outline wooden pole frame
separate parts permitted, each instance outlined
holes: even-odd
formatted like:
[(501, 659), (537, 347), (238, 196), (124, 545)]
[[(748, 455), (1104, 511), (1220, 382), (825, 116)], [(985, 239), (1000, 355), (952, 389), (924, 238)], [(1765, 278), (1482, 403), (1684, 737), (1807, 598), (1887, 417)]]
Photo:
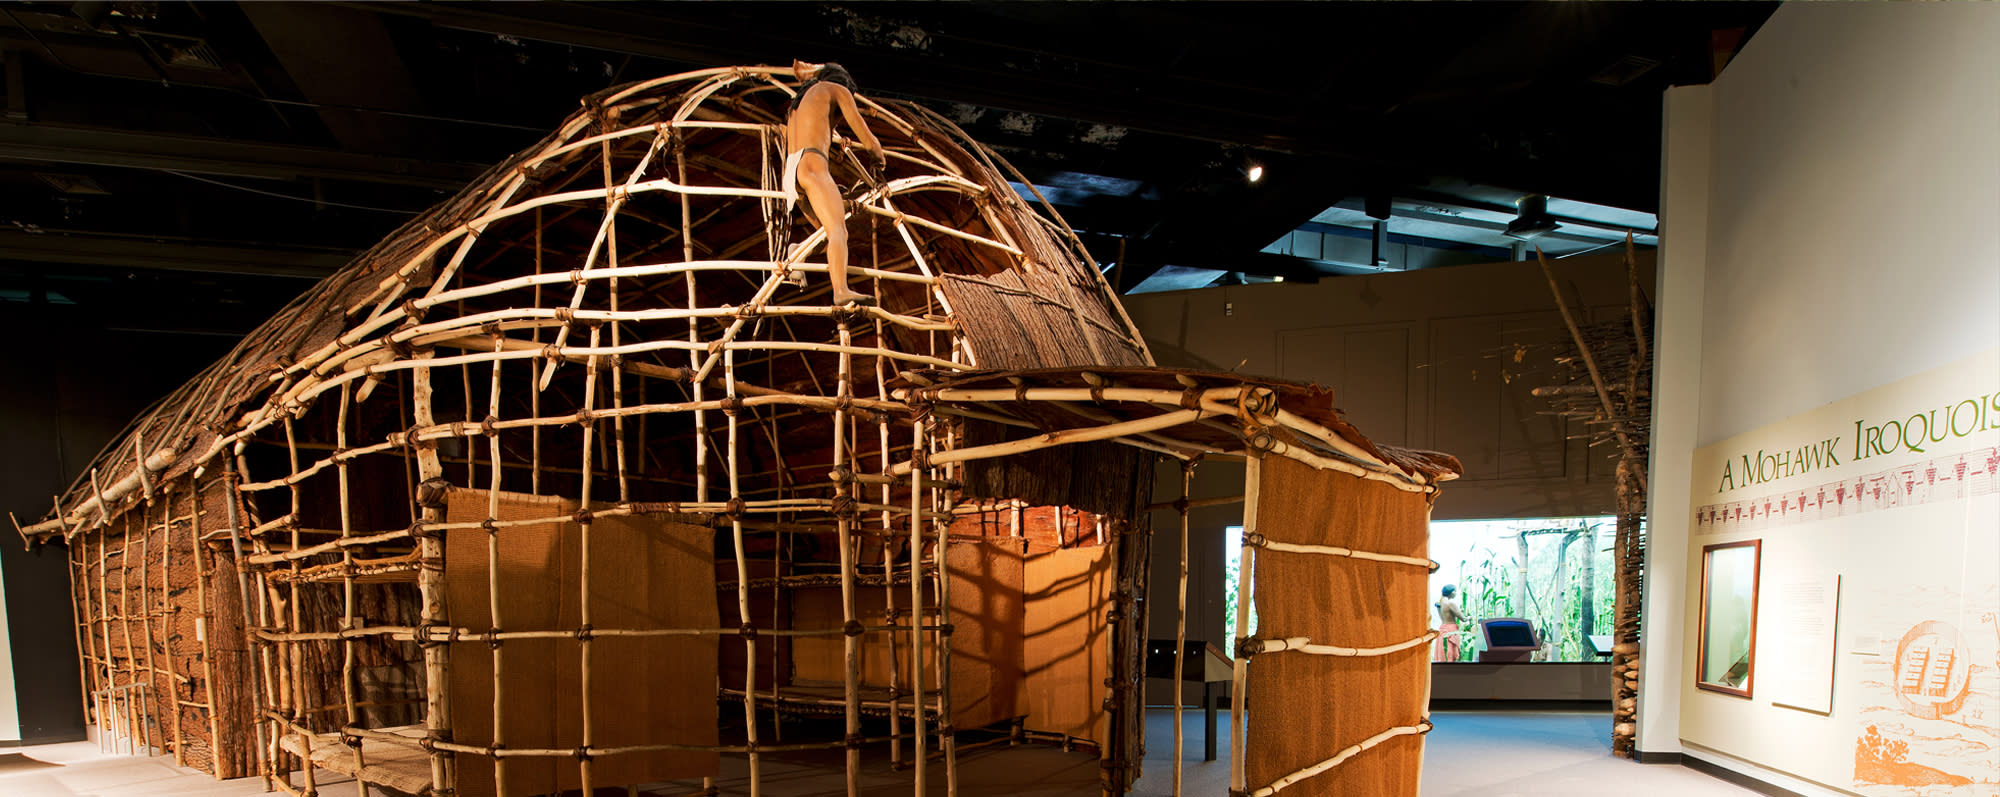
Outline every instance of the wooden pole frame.
[[(320, 766), (352, 768), (361, 795), (392, 759), (377, 750), (418, 751), (430, 793), (450, 796), (466, 756), (491, 759), (498, 791), (518, 790), (521, 757), (573, 761), (584, 792), (605, 784), (603, 756), (650, 751), (717, 751), (747, 756), (750, 794), (764, 792), (768, 752), (842, 748), (848, 795), (863, 792), (863, 746), (887, 741), (892, 767), (908, 762), (916, 792), (927, 789), (935, 750), (947, 795), (959, 790), (954, 661), (952, 526), (975, 463), (1084, 442), (1117, 442), (1183, 460), (1177, 643), (1187, 638), (1188, 510), (1193, 459), (1246, 457), (1246, 513), (1255, 518), (1258, 463), (1273, 455), (1430, 495), (1444, 477), (1403, 467), (1280, 402), (1271, 386), (1224, 376), (1208, 389), (1136, 389), (1085, 376), (1091, 387), (930, 388), (933, 381), (1022, 360), (1081, 367), (1150, 365), (1146, 344), (1071, 230), (1035, 214), (1008, 184), (1012, 167), (928, 109), (862, 100), (872, 127), (896, 131), (888, 179), (863, 181), (849, 201), (856, 273), (872, 281), (882, 307), (827, 307), (821, 286), (792, 294), (789, 276), (825, 274), (826, 230), (812, 229), (792, 247), (774, 149), (783, 132), (766, 101), (795, 90), (785, 69), (709, 69), (605, 94), (559, 129), (284, 310), (212, 369), (171, 396), (22, 535), (70, 537), (79, 661), (90, 677), (83, 708), (148, 748), (155, 727), (181, 764), (197, 750), (183, 706), (206, 710), (212, 772), (234, 774), (224, 735), (247, 724), (260, 774), (272, 790), (316, 795)], [(743, 638), (742, 744), (606, 743), (608, 722), (590, 698), (624, 687), (604, 675), (605, 637)], [(602, 578), (608, 519), (637, 514), (710, 523), (734, 568), (738, 628), (594, 627), (593, 578)], [(520, 527), (572, 522), (579, 546), (579, 629), (508, 629), (501, 553)], [(575, 639), (582, 743), (570, 750), (515, 747), (505, 683), (520, 665), (518, 640)], [(785, 639), (841, 636), (841, 740), (792, 743), (777, 736), (776, 716), (811, 699), (779, 675), (759, 690)], [(769, 589), (781, 613), (796, 561), (788, 542), (825, 531), (836, 545), (841, 626), (809, 629), (751, 615), (751, 589)], [(488, 641), (492, 668), (491, 742), (453, 737), (453, 642)], [(360, 679), (381, 651), (414, 649), (401, 664), (421, 671), (421, 728), (400, 733), (370, 726), (378, 701)], [(487, 629), (451, 619), (445, 534), (477, 528), (485, 535)], [(199, 676), (176, 662), (175, 497), (189, 494)], [(225, 611), (243, 612), (250, 716), (225, 716), (213, 623)], [(1050, 339), (1007, 340), (970, 332), (980, 315), (1008, 306), (1046, 308)], [(403, 459), (412, 501), (409, 528), (380, 522), (377, 464)], [(576, 499), (577, 515), (500, 520), (502, 491)], [(485, 518), (449, 522), (443, 492), (479, 484), (484, 464)], [(1100, 519), (1064, 537), (1143, 553), (1146, 541)], [(881, 645), (891, 660), (887, 698), (864, 694), (862, 659)], [(967, 443), (967, 419), (1036, 431), (987, 446)], [(395, 580), (410, 614), (379, 620), (363, 606)], [(777, 536), (772, 578), (752, 580), (748, 558)], [(1266, 652), (1351, 650), (1310, 640), (1262, 640)], [(160, 552), (139, 496), (165, 498)], [(204, 489), (219, 491), (227, 523), (205, 529)], [(1232, 728), (1241, 748), (1244, 662), (1237, 660)], [(1041, 408), (1075, 426), (1045, 431), (1014, 403)], [(887, 710), (888, 735), (864, 739), (863, 712)], [(237, 606), (204, 582), (234, 568)], [(856, 163), (844, 139), (828, 155), (844, 175)], [(120, 606), (109, 603), (110, 559), (119, 560)], [(1257, 549), (1293, 550), (1245, 540), (1245, 567), (1253, 573)], [(763, 234), (717, 241), (754, 218)], [(123, 656), (112, 648), (113, 623), (125, 633)]]

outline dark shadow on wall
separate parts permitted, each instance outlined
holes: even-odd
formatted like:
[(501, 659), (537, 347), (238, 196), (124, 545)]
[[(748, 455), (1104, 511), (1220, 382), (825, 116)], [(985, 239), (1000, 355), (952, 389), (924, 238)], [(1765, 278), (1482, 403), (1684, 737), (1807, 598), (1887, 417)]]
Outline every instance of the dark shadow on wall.
[[(51, 305), (44, 301), (0, 301), (0, 338), (10, 342), (0, 353), (0, 459), (0, 511), (11, 512), (23, 525), (41, 519), (52, 509), (52, 500), (136, 414), (221, 355), (236, 339), (228, 336), (112, 331), (116, 317), (78, 305)], [(16, 695), (23, 744), (84, 739), (80, 678), (66, 547), (59, 542), (25, 550), (10, 523), (0, 528), (0, 580), (4, 580), (7, 630), (15, 683), (4, 685)]]

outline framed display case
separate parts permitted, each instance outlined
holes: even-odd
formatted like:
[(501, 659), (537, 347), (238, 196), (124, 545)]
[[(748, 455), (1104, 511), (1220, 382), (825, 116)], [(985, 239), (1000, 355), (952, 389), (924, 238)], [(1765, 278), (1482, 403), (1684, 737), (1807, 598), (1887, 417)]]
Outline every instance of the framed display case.
[(1753, 683), (1761, 539), (1704, 546), (1702, 561), (1702, 599), (1696, 684), (1699, 688), (1745, 697), (1751, 697)]

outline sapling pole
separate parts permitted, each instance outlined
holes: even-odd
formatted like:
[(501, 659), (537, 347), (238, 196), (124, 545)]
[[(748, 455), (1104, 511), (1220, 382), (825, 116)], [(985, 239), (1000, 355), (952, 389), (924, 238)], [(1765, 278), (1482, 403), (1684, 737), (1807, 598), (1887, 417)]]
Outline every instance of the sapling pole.
[[(747, 739), (750, 749), (748, 756), (751, 796), (761, 795), (761, 760), (756, 748), (758, 737), (756, 718), (756, 638), (747, 632), (744, 636), (745, 646), (745, 681), (743, 702)], [(746, 629), (752, 628), (751, 623), (747, 548), (740, 512), (731, 511), (730, 515), (731, 531), (738, 577), (738, 615)], [(726, 465), (731, 503), (741, 502), (742, 493), (739, 464), (740, 440), (740, 412), (725, 411), (727, 423)], [(725, 350), (721, 353), (727, 396), (736, 399), (735, 380), (736, 369), (733, 352)]]
[(161, 498), (164, 505), (162, 535), (164, 548), (161, 569), (160, 610), (162, 614), (162, 645), (167, 665), (170, 701), (173, 720), (171, 731), (176, 766), (185, 766), (185, 733), (179, 683), (190, 682), (180, 676), (172, 642), (175, 630), (175, 620), (180, 614), (179, 608), (174, 605), (172, 594), (173, 529), (174, 517), (170, 483), (162, 487)]
[[(851, 509), (837, 510), (836, 518), (840, 565), (840, 583), (843, 623), (847, 632), (843, 637), (843, 679), (845, 732), (850, 742), (845, 754), (845, 774), (848, 797), (860, 797), (860, 749), (853, 742), (860, 734), (859, 676), (860, 664), (860, 635), (852, 632), (858, 624), (856, 613), (854, 541), (851, 528), (858, 510)], [(849, 465), (850, 454), (847, 449), (848, 415), (844, 407), (836, 406), (833, 413), (833, 462), (844, 471)], [(852, 354), (843, 353), (839, 356), (836, 392), (841, 399), (851, 398), (853, 371)], [(837, 327), (840, 344), (845, 347), (851, 344), (851, 331), (847, 322), (842, 319)], [(858, 488), (842, 480), (834, 485), (841, 499), (851, 499), (850, 493)]]
[[(450, 725), (448, 646), (443, 641), (429, 640), (422, 643), (426, 679), (424, 725), (433, 749), (429, 754), (433, 789), (448, 790), (456, 788), (449, 753), (436, 748), (436, 744), (449, 739)], [(444, 568), (445, 549), (440, 534), (427, 531), (416, 540), (419, 558), (423, 565), (417, 573), (421, 604), (419, 618), (421, 626), (428, 629), (448, 622)], [(420, 427), (434, 424), (432, 379), (430, 367), (419, 367), (412, 371), (412, 423)], [(443, 468), (434, 447), (411, 442), (416, 453), (418, 483), (411, 485), (412, 496), (418, 495), (426, 484), (443, 477)], [(436, 506), (418, 506), (419, 522), (428, 526), (445, 520), (444, 508)], [(420, 352), (415, 356), (420, 360), (430, 358), (430, 352)]]
[(214, 673), (215, 648), (211, 640), (213, 617), (208, 603), (207, 586), (210, 569), (207, 565), (210, 553), (201, 541), (202, 517), (203, 511), (199, 483), (190, 484), (190, 502), (193, 521), (190, 531), (192, 550), (196, 571), (196, 595), (197, 603), (196, 636), (202, 652), (202, 668), (209, 723), (210, 774), (219, 780), (224, 777), (220, 751), (222, 747), (221, 722)]
[[(504, 644), (496, 640), (491, 645), (492, 667), (492, 744), (497, 748), (506, 745), (506, 705)], [(499, 529), (496, 522), (487, 529), (488, 616), (493, 631), (506, 628), (502, 613), (499, 552), (500, 548)], [(488, 436), (491, 469), (488, 495), (487, 520), (498, 521), (502, 480), (502, 451), (497, 430)], [(488, 419), (497, 419), (500, 411), (501, 381), (501, 362), (494, 361), (489, 388)], [(496, 758), (494, 766), (494, 792), (502, 796), (510, 792), (505, 758)], [(497, 350), (502, 344), (502, 335), (494, 334), (494, 345)]]
[[(932, 572), (937, 604), (937, 618), (938, 720), (940, 740), (946, 768), (946, 797), (957, 797), (956, 732), (951, 695), (951, 619), (950, 602), (951, 582), (948, 565), (950, 520), (935, 521), (936, 534), (932, 546)], [(937, 514), (949, 517), (948, 513), (940, 511), (941, 491), (924, 485), (937, 480), (922, 478), (928, 474), (913, 474), (911, 489), (919, 494), (927, 495)], [(946, 428), (942, 437), (943, 446), (932, 443), (933, 455), (938, 448), (951, 449), (955, 447), (951, 430)], [(912, 514), (912, 521), (919, 524), (927, 521), (923, 512)], [(921, 627), (921, 619), (913, 616), (912, 627)], [(943, 467), (948, 472), (953, 466), (948, 464)]]
[[(592, 459), (596, 425), (586, 421), (582, 426), (581, 465), (583, 471), (579, 491), (578, 543), (579, 549), (579, 619), (583, 630), (592, 626), (592, 520), (589, 514), (594, 472)], [(594, 715), (592, 703), (593, 674), (592, 669), (593, 637), (588, 632), (578, 635), (581, 726), (580, 745), (587, 750), (594, 740)], [(599, 369), (594, 358), (587, 366), (583, 399), (584, 411), (594, 409), (596, 401)], [(582, 794), (594, 794), (594, 757), (580, 756), (578, 763)], [(594, 348), (602, 330), (593, 326), (589, 332), (591, 344)], [(615, 202), (607, 212), (607, 218), (616, 212)], [(493, 589), (497, 590), (497, 581), (490, 581)]]
[[(1239, 651), (1251, 636), (1249, 626), (1251, 602), (1251, 585), (1254, 578), (1256, 549), (1247, 542), (1259, 528), (1257, 511), (1261, 484), (1261, 457), (1251, 456), (1245, 463), (1245, 501), (1242, 533), (1244, 541), (1240, 549), (1235, 614), (1236, 643)], [(1248, 658), (1239, 653), (1233, 657), (1230, 723), (1230, 789), (1236, 793), (1246, 792), (1245, 773), (1246, 758), (1244, 716)]]
[[(911, 655), (910, 662), (913, 726), (913, 795), (924, 795), (927, 765), (925, 728), (926, 724), (923, 669), (924, 644), (922, 626), (923, 605), (921, 569), (923, 544), (921, 503), (922, 491), (918, 482), (929, 476), (928, 467), (911, 468), (908, 564), (912, 621), (910, 625)], [(925, 432), (922, 419), (913, 419), (910, 424), (913, 442), (913, 459), (924, 449)]]
[[(132, 637), (131, 612), (128, 601), (130, 590), (129, 577), (132, 567), (130, 515), (121, 515), (118, 520), (121, 525), (120, 591), (119, 610), (125, 648), (125, 662), (128, 672), (127, 686), (139, 683), (138, 659)], [(128, 741), (136, 755), (139, 735), (140, 721), (132, 693), (129, 689), (124, 694), (128, 728)]]
[[(1182, 463), (1180, 498), (1178, 502), (1179, 536), (1175, 650), (1172, 680), (1174, 689), (1173, 712), (1174, 735), (1172, 759), (1171, 794), (1175, 797), (1180, 797), (1182, 786), (1182, 758), (1184, 730), (1182, 726), (1186, 636), (1187, 592), (1189, 569), (1190, 501), (1191, 483), (1194, 463)], [(1204, 711), (1210, 710), (1210, 706), (1204, 705)]]
[[(356, 673), (356, 639), (344, 637), (341, 641), (341, 682), (343, 707), (347, 726), (358, 726), (361, 721), (355, 693)], [(342, 578), (342, 616), (338, 630), (344, 633), (356, 629), (355, 584), (353, 573), (355, 559), (351, 549), (343, 548), (341, 552)], [(353, 538), (351, 476), (348, 463), (344, 461), (337, 466), (336, 475), (341, 539)], [(348, 444), (348, 425), (352, 408), (353, 390), (343, 387), (337, 409), (335, 439), (336, 449), (345, 449)], [(353, 759), (357, 797), (368, 797), (368, 784), (361, 776), (366, 770), (364, 750), (360, 744), (355, 744), (349, 749)]]

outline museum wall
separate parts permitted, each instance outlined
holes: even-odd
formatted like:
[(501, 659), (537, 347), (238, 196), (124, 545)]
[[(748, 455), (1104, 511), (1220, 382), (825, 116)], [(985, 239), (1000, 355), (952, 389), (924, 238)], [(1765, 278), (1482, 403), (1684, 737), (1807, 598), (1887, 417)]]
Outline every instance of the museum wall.
[[(16, 679), (11, 655), (0, 655), (0, 745), (21, 740), (19, 716), (15, 691)], [(0, 568), (0, 620), (5, 618), (5, 589), (6, 581), (4, 568)], [(8, 651), (10, 636), (4, 622), (0, 622), (0, 651)]]
[[(42, 303), (0, 303), (0, 337), (32, 343), (0, 349), (0, 420), (0, 512), (10, 512), (24, 524), (48, 513), (53, 495), (146, 405), (180, 384), (236, 341), (227, 336), (197, 336), (110, 330), (118, 319), (86, 317), (75, 307)], [(35, 743), (84, 738), (75, 630), (70, 598), (66, 549), (60, 543), (25, 550), (9, 524), (0, 537), (0, 586), (4, 586), (5, 646), (0, 648), (10, 661), (11, 681), (0, 685), (19, 714), (15, 723), (0, 711), (0, 738)]]
[[(2000, 583), (2000, 460), (2000, 224), (2000, 49), (2000, 7), (1840, 4), (1781, 7), (1712, 86), (1673, 89), (1667, 99), (1660, 287), (1661, 339), (1656, 388), (1653, 543), (1640, 749), (1688, 754), (1804, 793), (1957, 794), (2000, 790)], [(1733, 597), (1718, 586), (1703, 606), (1703, 548), (1754, 539), (1761, 547), (1746, 675), (1732, 674), (1736, 640), (1702, 633), (1704, 615), (1719, 629), (1729, 627)], [(1695, 687), (1698, 676), (1728, 689), (1734, 682), (1747, 696)], [(1704, 640), (1725, 653), (1701, 661)]]
[[(1528, 392), (1555, 379), (1553, 355), (1567, 335), (1540, 267), (1530, 260), (1325, 279), (1317, 284), (1279, 283), (1127, 296), (1124, 303), (1160, 365), (1277, 376), (1329, 386), (1346, 417), (1376, 442), (1446, 451), (1461, 458), (1467, 475), (1446, 485), (1432, 513), (1435, 520), (1608, 515), (1614, 508), (1609, 452), (1568, 437), (1584, 429), (1543, 414), (1548, 405)], [(1241, 523), (1241, 506), (1197, 507), (1190, 515), (1189, 638), (1229, 646), (1222, 637), (1225, 527)], [(1552, 261), (1568, 300), (1583, 308), (1586, 319), (1623, 317), (1629, 299), (1622, 255), (1602, 253)], [(1155, 511), (1148, 635), (1169, 640), (1174, 634), (1179, 522), (1175, 512)], [(1192, 495), (1197, 498), (1243, 495), (1243, 467), (1235, 462), (1205, 462), (1195, 468)], [(1180, 465), (1162, 464), (1155, 483), (1155, 502), (1178, 498)], [(1510, 690), (1523, 699), (1563, 699), (1529, 678)], [(1652, 256), (1639, 253), (1640, 282), (1652, 290)], [(1171, 693), (1158, 682), (1149, 689), (1149, 704), (1171, 702)], [(1198, 699), (1199, 688), (1188, 690), (1189, 706)]]
[[(1544, 414), (1549, 405), (1528, 392), (1559, 380), (1552, 357), (1568, 336), (1540, 269), (1532, 260), (1332, 278), (1313, 284), (1277, 283), (1126, 296), (1125, 305), (1160, 365), (1274, 376), (1329, 386), (1347, 419), (1377, 443), (1445, 451), (1461, 458), (1467, 474), (1447, 487), (1434, 509), (1435, 520), (1604, 515), (1612, 510), (1611, 458), (1567, 436), (1582, 429)], [(1585, 320), (1624, 317), (1628, 298), (1622, 255), (1597, 254), (1552, 261), (1569, 301), (1582, 308)], [(1639, 254), (1640, 281), (1652, 290), (1652, 258)]]

